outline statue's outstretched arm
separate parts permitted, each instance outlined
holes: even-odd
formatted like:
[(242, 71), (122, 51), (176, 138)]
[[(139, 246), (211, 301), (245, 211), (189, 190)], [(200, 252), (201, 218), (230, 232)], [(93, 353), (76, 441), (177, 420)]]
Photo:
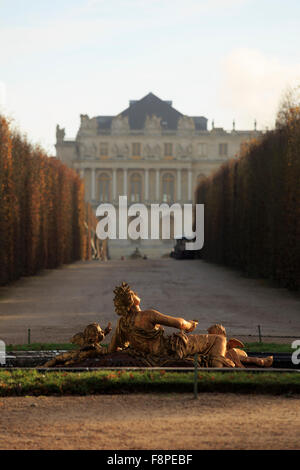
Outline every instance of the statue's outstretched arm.
[(185, 319), (178, 317), (174, 317), (167, 315), (161, 313), (155, 310), (154, 310), (149, 311), (149, 312), (151, 316), (151, 320), (154, 325), (158, 324), (172, 327), (184, 330), (187, 332), (191, 332), (192, 331), (196, 328), (197, 324), (197, 322), (193, 321), (186, 321)]

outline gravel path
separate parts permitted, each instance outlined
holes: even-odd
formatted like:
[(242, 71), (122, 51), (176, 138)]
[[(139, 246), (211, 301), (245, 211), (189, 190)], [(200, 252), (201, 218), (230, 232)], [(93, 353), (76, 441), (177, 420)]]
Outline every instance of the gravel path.
[(0, 399), (0, 449), (121, 449), (125, 450), (142, 449), (271, 449), (300, 449), (300, 396), (289, 398), (269, 396), (222, 394), (201, 394), (198, 400), (192, 399), (192, 394), (148, 395), (139, 395), (70, 397), (40, 397), (4, 398)]
[(109, 320), (114, 325), (117, 319), (113, 307), (113, 287), (124, 280), (129, 282), (142, 298), (142, 306), (155, 308), (164, 313), (199, 320), (199, 325), (196, 332), (204, 332), (209, 325), (216, 322), (224, 324), (230, 334), (257, 334), (257, 324), (262, 325), (262, 332), (268, 335), (288, 335), (300, 338), (300, 296), (283, 289), (272, 288), (264, 281), (244, 278), (238, 272), (198, 260), (191, 261), (185, 260), (162, 259), (160, 260), (145, 260), (109, 261), (105, 263), (96, 261), (75, 263), (59, 269), (43, 271), (40, 275), (22, 279), (6, 287), (0, 287), (0, 339), (8, 343), (27, 343), (27, 329), (31, 328), (32, 342), (65, 342), (75, 333), (81, 330), (90, 322), (97, 321), (104, 327)]

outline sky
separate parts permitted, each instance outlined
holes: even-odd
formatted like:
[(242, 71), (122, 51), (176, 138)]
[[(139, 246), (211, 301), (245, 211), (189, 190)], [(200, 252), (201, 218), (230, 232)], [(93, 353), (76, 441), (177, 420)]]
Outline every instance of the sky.
[(50, 155), (55, 155), (55, 129), (57, 124), (66, 129), (66, 139), (74, 138), (78, 130), (81, 114), (87, 114), (91, 117), (99, 115), (115, 115), (127, 108), (130, 100), (140, 99), (151, 91), (164, 100), (172, 100), (174, 108), (184, 114), (206, 116), (209, 130), (214, 119), (215, 126), (231, 130), (234, 119), (237, 130), (253, 129), (255, 118), (259, 130), (273, 127), (280, 100), (286, 89), (300, 84), (300, 0), (0, 0), (0, 112), (9, 117), (31, 142), (41, 144)]

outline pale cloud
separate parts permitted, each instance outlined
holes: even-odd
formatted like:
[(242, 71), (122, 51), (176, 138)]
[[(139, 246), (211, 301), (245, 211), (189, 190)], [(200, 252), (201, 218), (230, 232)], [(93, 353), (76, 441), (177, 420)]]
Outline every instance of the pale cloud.
[(138, 20), (147, 23), (151, 17), (155, 19), (155, 24), (160, 23), (162, 19), (172, 23), (182, 23), (183, 20), (189, 20), (192, 22), (200, 21), (198, 15), (205, 15), (210, 16), (217, 13), (232, 15), (232, 10), (245, 5), (254, 0), (163, 0), (110, 0), (109, 4), (107, 0), (86, 0), (86, 3), (80, 8), (83, 10), (93, 10), (103, 11), (104, 8), (115, 8), (117, 12), (122, 12), (126, 13), (131, 12), (133, 17), (142, 13), (143, 17)]
[[(108, 44), (111, 38), (119, 39), (122, 35), (149, 31), (166, 25), (166, 22), (179, 25), (187, 21), (191, 24), (198, 24), (200, 15), (210, 14), (221, 10), (223, 15), (227, 12), (231, 16), (231, 7), (236, 7), (247, 3), (252, 0), (187, 0), (183, 2), (179, 0), (114, 0), (110, 3), (106, 0), (87, 0), (79, 8), (75, 7), (70, 11), (70, 16), (57, 18), (50, 21), (45, 20), (38, 25), (32, 26), (12, 26), (2, 27), (0, 31), (0, 51), (2, 63), (6, 60), (11, 61), (12, 57), (21, 58), (29, 55), (68, 51), (95, 44)], [(112, 9), (108, 14), (104, 13), (103, 7)], [(100, 8), (91, 15), (91, 11), (96, 7)]]
[(231, 110), (234, 116), (238, 116), (242, 121), (250, 116), (257, 119), (262, 126), (273, 127), (281, 96), (285, 89), (290, 86), (293, 87), (300, 84), (300, 63), (296, 64), (291, 64), (280, 60), (276, 57), (269, 56), (258, 50), (244, 48), (234, 50), (223, 60), (221, 68), (220, 86), (219, 95), (220, 106)]
[[(189, 10), (189, 8), (192, 8), (192, 11), (199, 11), (206, 12), (213, 11), (221, 9), (226, 9), (234, 7), (238, 7), (243, 5), (247, 3), (252, 0), (190, 0), (183, 2), (180, 0), (176, 0), (177, 5), (181, 6), (182, 9)], [(166, 0), (170, 5), (174, 4), (174, 0)]]
[(112, 29), (112, 27), (117, 28), (120, 26), (117, 21), (113, 20), (91, 19), (74, 20), (67, 22), (63, 20), (58, 20), (33, 27), (18, 27), (2, 28), (0, 31), (0, 44), (1, 60), (7, 59), (11, 60), (12, 56), (16, 55), (20, 57), (30, 54), (51, 52), (64, 50), (75, 47), (79, 45), (84, 46), (95, 42), (107, 37)]
[(106, 47), (112, 39), (118, 40), (126, 34), (136, 32), (144, 32), (156, 26), (165, 24), (165, 20), (164, 16), (157, 18), (153, 15), (143, 17), (141, 21), (137, 21), (134, 17), (130, 19), (124, 17), (111, 15), (107, 16), (96, 14), (92, 17), (83, 17), (68, 19), (64, 18), (47, 21), (35, 26), (14, 26), (1, 28), (0, 33), (0, 52), (2, 64), (5, 60), (11, 63), (13, 57), (16, 59), (39, 54), (45, 56), (46, 54), (55, 52), (60, 53), (78, 49), (83, 47), (102, 44)]
[[(183, 6), (186, 11), (191, 7), (195, 7), (196, 9), (200, 9), (207, 8), (205, 9), (225, 8), (233, 6), (238, 6), (247, 3), (252, 0), (185, 0), (184, 5), (182, 0), (121, 0), (114, 0), (112, 3), (129, 6), (141, 7), (145, 7), (151, 8), (155, 6), (158, 6), (162, 8), (168, 6), (174, 9), (179, 6)], [(89, 7), (95, 7), (99, 5), (102, 6), (107, 3), (107, 0), (86, 0), (86, 5)]]

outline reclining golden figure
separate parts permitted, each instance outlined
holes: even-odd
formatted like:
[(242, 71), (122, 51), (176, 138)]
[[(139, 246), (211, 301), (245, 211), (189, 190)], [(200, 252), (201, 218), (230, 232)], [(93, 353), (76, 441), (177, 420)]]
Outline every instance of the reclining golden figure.
[[(121, 316), (110, 344), (108, 352), (114, 352), (129, 346), (138, 352), (159, 357), (170, 357), (181, 359), (194, 355), (197, 353), (207, 357), (209, 366), (214, 367), (234, 367), (234, 362), (225, 357), (226, 351), (226, 338), (218, 334), (186, 335), (194, 330), (197, 325), (197, 321), (188, 321), (182, 318), (178, 318), (166, 315), (152, 309), (146, 310), (141, 310), (140, 305), (140, 299), (136, 293), (132, 291), (127, 283), (123, 282), (121, 286), (115, 288), (114, 292), (115, 294), (114, 301), (116, 313)], [(175, 327), (181, 331), (170, 336), (165, 336), (163, 326)]]
[[(243, 346), (241, 342), (233, 339), (227, 342), (225, 329), (220, 325), (215, 325), (205, 334), (186, 335), (196, 328), (197, 322), (165, 315), (153, 309), (141, 310), (140, 299), (136, 293), (130, 289), (129, 285), (123, 282), (121, 286), (115, 288), (114, 304), (116, 313), (121, 316), (110, 344), (108, 352), (113, 352), (130, 346), (134, 351), (158, 357), (173, 357), (179, 359), (190, 357), (198, 354), (206, 358), (206, 366), (211, 367), (243, 367), (242, 360), (246, 357), (246, 362), (253, 363), (257, 365), (270, 367), (273, 361), (272, 357), (266, 359), (248, 358), (246, 352), (234, 348), (234, 346)], [(181, 331), (170, 336), (165, 335), (162, 325), (176, 328)]]
[[(245, 346), (239, 341), (233, 338), (227, 341), (225, 328), (221, 325), (213, 325), (208, 330), (208, 334), (186, 334), (193, 332), (199, 322), (193, 320), (189, 321), (163, 314), (153, 309), (141, 310), (140, 299), (127, 283), (123, 283), (114, 289), (114, 303), (116, 313), (121, 317), (118, 321), (117, 326), (107, 350), (100, 345), (106, 335), (112, 330), (110, 322), (104, 331), (97, 322), (87, 326), (84, 331), (73, 336), (71, 342), (81, 346), (79, 350), (71, 351), (61, 354), (47, 362), (44, 366), (51, 367), (63, 364), (68, 365), (77, 364), (87, 359), (119, 351), (123, 352), (140, 359), (146, 366), (164, 366), (179, 359), (193, 360), (195, 354), (198, 354), (199, 365), (205, 367), (244, 367), (244, 363), (267, 367), (272, 365), (273, 357), (263, 358), (248, 357), (246, 353), (240, 348)], [(165, 335), (163, 326), (173, 327), (180, 330), (169, 336)]]

